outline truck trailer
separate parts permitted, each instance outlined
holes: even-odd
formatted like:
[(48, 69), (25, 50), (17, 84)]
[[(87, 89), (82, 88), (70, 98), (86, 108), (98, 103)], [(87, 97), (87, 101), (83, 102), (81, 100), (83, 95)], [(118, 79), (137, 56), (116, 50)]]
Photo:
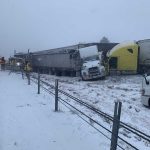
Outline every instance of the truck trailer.
[[(90, 51), (88, 50), (92, 48), (93, 52), (95, 47), (97, 50), (97, 47), (95, 43), (89, 43), (87, 44), (81, 44), (65, 47), (53, 49), (46, 50), (34, 52), (26, 53), (27, 54), (20, 53), (16, 53), (15, 56), (17, 57), (26, 58), (30, 59), (30, 61), (32, 65), (33, 71), (39, 71), (45, 73), (51, 74), (53, 75), (54, 74), (58, 76), (64, 75), (75, 76), (80, 76), (81, 74), (82, 79), (86, 80), (91, 79), (99, 78), (104, 76), (104, 67), (102, 67), (100, 62), (98, 61), (100, 60), (96, 60), (97, 63), (93, 63), (95, 60), (91, 62), (92, 61), (88, 61), (88, 66), (86, 63), (86, 66), (83, 57), (85, 58), (82, 53), (82, 50), (86, 49), (87, 50), (83, 53), (86, 54)], [(91, 52), (90, 56), (96, 55), (92, 53)], [(85, 75), (85, 71), (86, 73), (86, 78)], [(93, 47), (91, 46), (94, 46), (94, 49)], [(98, 52), (97, 55), (98, 57)]]

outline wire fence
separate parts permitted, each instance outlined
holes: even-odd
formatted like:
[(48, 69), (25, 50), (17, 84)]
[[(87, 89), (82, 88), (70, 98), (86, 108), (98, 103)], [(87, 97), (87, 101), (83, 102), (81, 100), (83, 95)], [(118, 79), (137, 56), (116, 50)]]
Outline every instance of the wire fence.
[[(118, 142), (117, 141), (117, 146), (121, 149), (125, 150), (127, 148), (125, 147), (130, 147), (131, 149), (140, 150), (135, 145), (130, 142), (129, 142), (118, 135), (113, 135), (112, 131), (106, 127), (101, 123), (89, 116), (89, 114), (87, 114), (81, 110), (80, 111), (81, 107), (84, 107), (89, 110), (102, 117), (103, 118), (108, 120), (112, 122), (113, 125), (115, 121), (120, 124), (119, 125), (118, 132), (120, 127), (121, 128), (128, 130), (131, 133), (139, 137), (149, 143), (150, 143), (150, 136), (143, 132), (125, 123), (110, 115), (98, 109), (84, 101), (77, 98), (58, 88), (58, 83), (57, 85), (55, 81), (55, 85), (53, 85), (41, 79), (39, 74), (38, 77), (34, 75), (30, 75), (27, 79), (32, 81), (38, 85), (38, 94), (40, 94), (40, 87), (42, 87), (45, 91), (54, 96), (55, 96), (55, 111), (57, 106), (57, 112), (58, 110), (58, 102), (65, 106), (66, 107), (70, 110), (75, 110), (77, 116), (78, 116), (96, 130), (112, 142), (112, 139), (117, 138)], [(61, 95), (63, 95), (67, 97), (80, 105), (80, 109), (75, 105), (65, 99), (63, 99)], [(113, 147), (109, 148), (112, 150), (116, 150), (118, 148), (111, 148)], [(125, 144), (124, 146), (120, 143), (124, 142)], [(110, 139), (110, 134), (111, 136), (111, 138)], [(57, 105), (56, 103), (57, 101)], [(103, 128), (103, 132), (102, 130)], [(29, 81), (28, 82), (29, 84)]]

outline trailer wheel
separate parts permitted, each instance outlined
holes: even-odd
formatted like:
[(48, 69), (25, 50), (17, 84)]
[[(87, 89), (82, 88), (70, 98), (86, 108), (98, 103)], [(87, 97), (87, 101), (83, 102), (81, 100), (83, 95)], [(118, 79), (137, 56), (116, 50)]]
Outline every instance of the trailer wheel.
[(148, 102), (149, 106), (150, 108), (150, 97)]

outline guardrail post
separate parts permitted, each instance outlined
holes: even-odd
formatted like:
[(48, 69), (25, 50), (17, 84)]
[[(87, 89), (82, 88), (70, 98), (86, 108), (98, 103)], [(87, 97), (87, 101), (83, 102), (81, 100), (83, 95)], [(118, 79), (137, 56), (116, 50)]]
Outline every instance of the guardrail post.
[(120, 121), (121, 109), (122, 103), (120, 102), (115, 102), (114, 117), (113, 121), (113, 125), (111, 139), (111, 146), (110, 150), (117, 150), (118, 133), (119, 131)]
[(40, 94), (40, 73), (38, 71), (38, 94)]
[(58, 79), (56, 79), (55, 82), (55, 110), (57, 113), (58, 109)]

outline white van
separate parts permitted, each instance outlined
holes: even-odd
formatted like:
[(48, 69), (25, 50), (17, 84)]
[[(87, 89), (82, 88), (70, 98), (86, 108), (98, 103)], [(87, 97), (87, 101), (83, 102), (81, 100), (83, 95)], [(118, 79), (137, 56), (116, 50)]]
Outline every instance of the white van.
[(142, 93), (141, 98), (142, 104), (146, 106), (150, 106), (150, 76), (144, 75), (144, 78), (142, 82)]

